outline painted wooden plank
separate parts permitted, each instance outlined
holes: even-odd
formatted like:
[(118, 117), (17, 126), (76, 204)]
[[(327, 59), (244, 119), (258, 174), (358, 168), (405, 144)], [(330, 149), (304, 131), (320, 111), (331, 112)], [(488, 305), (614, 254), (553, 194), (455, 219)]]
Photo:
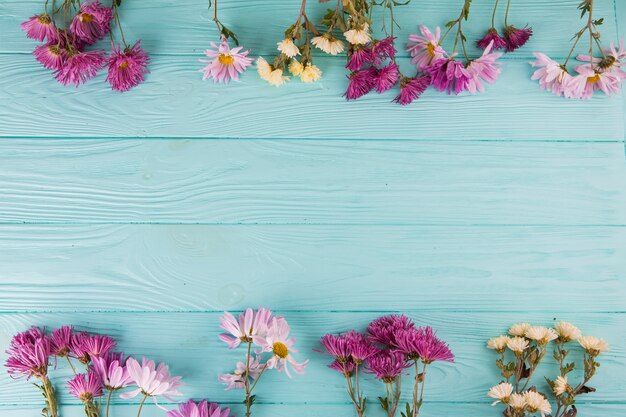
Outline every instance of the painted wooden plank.
[(60, 311), (127, 310), (170, 311), (239, 309), (272, 302), (273, 307), (286, 310), (386, 310), (489, 311), (493, 310), (583, 312), (626, 312), (626, 228), (580, 227), (424, 227), (402, 226), (280, 226), (116, 225), (5, 225), (0, 227), (0, 311)]
[[(591, 402), (624, 402), (625, 381), (622, 377), (626, 371), (626, 336), (623, 331), (626, 321), (626, 314), (540, 313), (461, 313), (427, 313), (410, 315), (417, 323), (432, 325), (443, 339), (449, 342), (456, 357), (456, 364), (435, 364), (429, 372), (427, 400), (438, 402), (487, 402), (486, 392), (499, 378), (494, 362), (496, 355), (484, 346), (488, 338), (506, 330), (510, 323), (521, 320), (547, 325), (556, 320), (566, 319), (577, 323), (585, 333), (603, 336), (611, 345), (613, 350), (602, 357), (602, 366), (592, 384), (599, 390), (585, 399)], [(186, 385), (183, 390), (186, 396), (198, 398), (210, 393), (214, 401), (239, 402), (241, 392), (225, 391), (216, 378), (219, 373), (225, 372), (243, 355), (242, 351), (230, 351), (218, 338), (220, 313), (142, 313), (74, 314), (0, 314), (0, 339), (4, 344), (13, 333), (35, 323), (54, 327), (64, 323), (73, 323), (87, 330), (107, 333), (117, 338), (123, 351), (134, 354), (140, 354), (168, 362), (174, 375), (183, 375)], [(311, 362), (305, 375), (296, 377), (288, 383), (286, 374), (272, 373), (258, 387), (258, 401), (317, 404), (346, 402), (342, 378), (325, 366), (329, 362), (329, 357), (312, 350), (319, 347), (319, 337), (326, 332), (339, 332), (354, 328), (361, 329), (381, 313), (361, 313), (286, 312), (294, 336), (298, 339), (298, 358), (310, 358)], [(0, 377), (0, 404), (22, 405), (39, 403), (40, 395), (26, 382), (12, 380), (3, 372)], [(539, 368), (538, 375), (558, 373), (557, 363), (548, 355)], [(383, 385), (369, 377), (362, 384), (365, 393), (379, 393)], [(69, 373), (68, 367), (60, 367), (56, 375), (62, 378)], [(65, 392), (60, 393), (63, 402), (77, 402)], [(546, 387), (542, 377), (534, 380), (542, 390)], [(281, 298), (277, 296), (266, 300), (270, 303)]]
[(563, 143), (457, 142), (453, 143), (390, 141), (292, 141), (106, 140), (4, 140), (0, 145), (0, 190), (0, 222), (159, 222), (182, 223), (269, 223), (502, 224), (626, 224), (626, 183), (623, 146), (618, 143)]
[[(155, 0), (150, 2), (130, 1), (123, 5), (122, 19), (128, 39), (141, 39), (147, 50), (161, 54), (198, 54), (208, 47), (210, 41), (218, 38), (205, 2), (193, 0), (171, 2), (166, 0)], [(554, 57), (566, 57), (569, 48), (568, 44), (571, 36), (579, 30), (583, 23), (579, 20), (578, 0), (525, 0), (512, 3), (511, 22), (519, 27), (530, 24), (536, 33), (527, 46), (515, 54), (504, 57), (516, 59), (532, 57), (532, 51), (542, 51)], [(299, 1), (292, 1), (287, 4), (280, 0), (231, 0), (220, 3), (220, 14), (223, 21), (239, 34), (240, 40), (256, 54), (269, 54), (275, 52), (275, 43), (283, 36), (284, 30), (295, 21), (300, 5)], [(408, 35), (417, 31), (417, 26), (423, 24), (434, 27), (457, 17), (463, 2), (459, 0), (413, 1), (407, 6), (398, 8), (396, 13), (400, 28), (395, 32), (403, 44)], [(18, 0), (3, 0), (0, 6), (0, 31), (3, 35), (0, 52), (30, 52), (36, 43), (25, 38), (19, 25), (26, 18), (39, 11), (41, 2)], [(489, 28), (493, 2), (484, 1), (473, 3), (469, 22), (465, 26), (469, 40), (479, 39)], [(597, 1), (594, 15), (606, 18), (601, 33), (608, 38), (617, 35), (613, 0)], [(319, 4), (314, 0), (307, 4), (310, 17), (316, 22), (320, 21), (327, 8), (334, 7), (334, 3)], [(504, 18), (499, 18), (497, 24), (502, 27)], [(375, 15), (375, 21), (380, 22), (381, 14)], [(504, 12), (504, 5), (501, 9), (501, 17)], [(471, 52), (475, 53), (472, 41)]]
[(104, 83), (104, 74), (80, 89), (63, 87), (52, 80), (48, 71), (34, 64), (33, 57), (26, 55), (0, 55), (0, 90), (3, 98), (0, 102), (0, 137), (52, 136), (57, 137), (129, 137), (266, 138), (393, 139), (623, 141), (625, 133), (621, 97), (599, 97), (590, 101), (565, 100), (540, 90), (530, 76), (532, 69), (526, 62), (506, 62), (500, 80), (483, 95), (452, 97), (429, 90), (418, 102), (403, 108), (391, 102), (396, 92), (390, 91), (382, 95), (372, 94), (355, 102), (347, 102), (341, 96), (347, 85), (345, 70), (339, 60), (328, 58), (316, 60), (325, 73), (323, 81), (312, 85), (294, 81), (279, 89), (266, 85), (253, 70), (246, 74), (242, 82), (223, 87), (201, 81), (196, 57), (155, 56), (152, 72), (146, 83), (128, 93), (116, 94)]

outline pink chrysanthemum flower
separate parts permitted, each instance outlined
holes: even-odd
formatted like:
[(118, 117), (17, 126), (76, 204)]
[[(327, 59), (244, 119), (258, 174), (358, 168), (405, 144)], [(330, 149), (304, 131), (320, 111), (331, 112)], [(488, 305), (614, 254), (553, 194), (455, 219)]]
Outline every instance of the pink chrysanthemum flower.
[(425, 328), (413, 329), (404, 331), (400, 333), (397, 339), (400, 351), (406, 355), (409, 360), (416, 360), (420, 359), (425, 363), (430, 363), (437, 361), (454, 362), (454, 356), (446, 343), (439, 339), (430, 326)]
[(411, 63), (415, 65), (420, 71), (431, 65), (433, 61), (443, 58), (447, 54), (439, 44), (440, 36), (440, 28), (437, 26), (435, 35), (433, 35), (427, 27), (422, 25), (419, 29), (422, 35), (413, 34), (409, 35), (409, 41), (407, 49), (412, 58)]
[(110, 31), (110, 23), (113, 18), (113, 9), (102, 6), (99, 0), (93, 1), (86, 1), (82, 3), (78, 12), (71, 22), (70, 31), (80, 40), (88, 44), (92, 44), (101, 39)]
[[(225, 390), (241, 389), (245, 388), (244, 379), (246, 372), (246, 363), (239, 361), (236, 365), (235, 371), (230, 374), (221, 374), (218, 376), (218, 380), (227, 386)], [(264, 366), (264, 364), (260, 362), (259, 357), (252, 357), (248, 365), (248, 376), (250, 380), (254, 380), (258, 377)]]
[(369, 358), (366, 363), (366, 368), (367, 372), (374, 374), (376, 378), (381, 380), (386, 383), (390, 383), (395, 381), (397, 377), (398, 377), (404, 373), (403, 371), (411, 365), (405, 360), (404, 353), (385, 350)]
[(353, 100), (361, 97), (371, 91), (374, 86), (377, 73), (376, 67), (369, 67), (365, 69), (352, 72), (347, 78), (349, 79), (348, 87), (344, 95), (347, 100)]
[(67, 51), (67, 58), (61, 68), (55, 71), (55, 77), (61, 84), (65, 85), (74, 84), (78, 87), (79, 85), (96, 76), (98, 72), (103, 66), (105, 62), (105, 56), (103, 51), (98, 50), (86, 52), (81, 52), (73, 48)]
[(336, 360), (329, 365), (328, 366), (329, 368), (338, 372), (345, 376), (349, 377), (352, 376), (353, 372), (355, 371), (356, 365), (352, 362), (340, 362)]
[(289, 336), (290, 328), (286, 320), (281, 317), (274, 317), (268, 330), (266, 337), (256, 343), (262, 348), (259, 352), (270, 352), (274, 355), (267, 361), (267, 368), (270, 369), (276, 368), (279, 372), (285, 371), (286, 375), (291, 378), (291, 374), (289, 370), (289, 364), (297, 374), (303, 374), (306, 366), (310, 360), (299, 363), (294, 359), (292, 353), (297, 351), (293, 346), (295, 342), (295, 338)]
[(72, 340), (74, 330), (72, 326), (63, 326), (60, 328), (56, 329), (52, 332), (50, 337), (52, 342), (52, 354), (53, 354), (59, 357), (65, 357), (69, 356), (71, 350)]
[(248, 57), (250, 50), (242, 51), (243, 47), (239, 46), (231, 49), (226, 38), (222, 36), (222, 40), (219, 46), (211, 41), (212, 48), (205, 50), (205, 55), (211, 59), (207, 60), (201, 59), (200, 62), (208, 63), (208, 65), (199, 71), (204, 73), (203, 79), (212, 78), (214, 83), (223, 82), (228, 84), (230, 80), (238, 80), (239, 74), (243, 73), (252, 63), (253, 59)]
[(593, 68), (591, 64), (577, 65), (575, 68), (579, 75), (574, 76), (570, 82), (570, 86), (572, 89), (574, 98), (589, 99), (592, 97), (594, 92), (600, 90), (607, 95), (618, 94), (620, 89), (621, 83), (623, 78), (614, 71), (598, 71)]
[(19, 333), (12, 338), (6, 353), (9, 356), (5, 364), (8, 369), (8, 373), (12, 376), (24, 376), (28, 379), (34, 376), (41, 378), (46, 378), (48, 369), (49, 358), (52, 354), (52, 344), (49, 338), (37, 327), (33, 327), (26, 331)]
[(391, 37), (387, 37), (381, 40), (376, 40), (372, 42), (371, 49), (374, 58), (374, 62), (377, 66), (387, 59), (394, 60), (397, 51), (394, 45), (395, 38)]
[(378, 93), (382, 93), (392, 88), (398, 81), (400, 77), (399, 67), (393, 62), (388, 65), (382, 68), (378, 69), (375, 79), (374, 83), (374, 87)]
[(432, 65), (426, 68), (426, 72), (431, 76), (433, 86), (436, 90), (441, 92), (446, 91), (449, 95), (453, 90), (456, 95), (463, 91), (466, 91), (470, 83), (472, 75), (465, 67), (463, 63), (452, 58), (442, 59), (434, 61)]
[(115, 347), (116, 343), (114, 339), (108, 336), (97, 334), (92, 335), (85, 332), (79, 332), (73, 335), (72, 341), (71, 350), (80, 362), (86, 365), (89, 364), (94, 357), (99, 357), (106, 354)]
[(183, 395), (176, 389), (184, 384), (180, 383), (181, 376), (171, 377), (168, 366), (161, 362), (157, 367), (154, 361), (143, 358), (141, 364), (133, 358), (129, 357), (126, 362), (126, 367), (131, 380), (139, 387), (133, 391), (121, 393), (121, 398), (125, 399), (129, 399), (141, 394), (147, 397), (152, 397), (155, 403), (160, 409), (165, 409), (156, 402), (158, 397), (163, 397), (170, 401), (175, 401), (170, 397)]
[(379, 349), (374, 346), (366, 336), (353, 330), (345, 334), (344, 336), (347, 340), (350, 347), (350, 355), (352, 362), (359, 365), (372, 356), (378, 353)]
[(511, 52), (523, 46), (529, 39), (532, 36), (533, 32), (531, 27), (527, 27), (519, 29), (511, 25), (505, 27), (504, 33), (507, 44), (506, 47), (507, 52)]
[(140, 41), (138, 41), (131, 47), (127, 47), (122, 51), (120, 46), (113, 46), (112, 53), (109, 55), (107, 63), (108, 67), (108, 75), (106, 80), (109, 82), (113, 90), (123, 92), (127, 91), (141, 83), (145, 80), (144, 74), (149, 73), (147, 66), (150, 60), (148, 55), (139, 45)]
[(86, 374), (78, 374), (73, 378), (68, 381), (67, 385), (70, 389), (69, 393), (76, 398), (80, 400), (84, 403), (90, 402), (94, 399), (103, 396), (102, 388), (102, 384), (98, 376), (92, 371), (90, 371)]
[(167, 417), (229, 417), (231, 409), (227, 408), (222, 409), (217, 403), (209, 403), (205, 400), (197, 403), (190, 399), (187, 403), (179, 404), (179, 410), (172, 410), (167, 412)]
[(418, 99), (431, 83), (431, 79), (429, 75), (419, 76), (420, 77), (409, 78), (403, 77), (400, 82), (400, 93), (393, 101), (402, 105), (407, 105)]
[(499, 35), (497, 29), (491, 28), (485, 35), (485, 36), (476, 42), (477, 47), (481, 49), (486, 49), (493, 41), (492, 49), (495, 50), (503, 49), (507, 46), (507, 42), (505, 38)]
[(125, 366), (126, 361), (122, 352), (118, 353), (110, 352), (102, 356), (92, 358), (94, 370), (101, 380), (104, 387), (111, 392), (127, 386), (132, 382), (131, 378)]
[(65, 49), (59, 47), (57, 43), (50, 43), (43, 45), (38, 45), (35, 49), (33, 53), (37, 61), (41, 63), (46, 69), (59, 70), (63, 65), (66, 59), (67, 54)]
[(501, 63), (496, 61), (496, 60), (502, 56), (501, 52), (492, 52), (493, 41), (485, 49), (481, 57), (470, 61), (466, 68), (472, 76), (466, 90), (473, 94), (477, 92), (484, 92), (483, 81), (493, 85), (501, 72), (500, 67)]
[(228, 345), (230, 349), (234, 349), (243, 342), (248, 343), (256, 339), (262, 341), (262, 338), (266, 336), (271, 316), (271, 311), (260, 306), (256, 312), (250, 307), (236, 319), (232, 314), (225, 312), (223, 317), (220, 318), (220, 327), (231, 334), (220, 334), (219, 338)]
[(350, 361), (351, 355), (351, 343), (345, 335), (337, 335), (327, 334), (322, 336), (321, 343), (326, 353), (334, 357), (336, 361), (342, 363)]
[(348, 62), (345, 67), (351, 71), (357, 71), (361, 69), (364, 65), (373, 63), (374, 59), (374, 56), (371, 49), (366, 46), (355, 46), (352, 51), (350, 55)]
[(33, 39), (40, 41), (46, 40), (51, 41), (56, 40), (57, 34), (57, 30), (55, 24), (50, 17), (50, 16), (44, 13), (39, 15), (34, 15), (26, 21), (20, 24), (25, 32), (27, 37)]
[(391, 315), (383, 316), (371, 322), (368, 326), (367, 331), (372, 342), (377, 343), (387, 348), (392, 349), (397, 348), (397, 336), (401, 331), (411, 329), (415, 327), (411, 320), (406, 315), (395, 315)]
[(572, 77), (562, 65), (551, 59), (546, 55), (542, 53), (534, 53), (536, 60), (529, 63), (534, 67), (540, 67), (533, 74), (531, 78), (533, 80), (539, 80), (540, 88), (553, 93), (558, 96), (563, 95), (568, 98), (573, 98), (573, 90), (570, 88)]

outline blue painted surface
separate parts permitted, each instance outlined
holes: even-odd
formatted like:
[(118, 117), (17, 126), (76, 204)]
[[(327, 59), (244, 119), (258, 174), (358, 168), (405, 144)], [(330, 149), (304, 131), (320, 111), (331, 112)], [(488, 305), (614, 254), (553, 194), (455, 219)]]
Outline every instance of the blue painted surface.
[[(521, 23), (530, 23), (537, 33), (528, 47), (505, 58), (503, 77), (482, 96), (449, 97), (430, 92), (408, 109), (391, 104), (392, 93), (346, 104), (340, 96), (345, 84), (342, 58), (317, 58), (326, 78), (315, 86), (292, 82), (279, 91), (262, 84), (252, 70), (228, 89), (199, 81), (197, 58), (214, 34), (203, 1), (124, 1), (129, 37), (141, 37), (154, 59), (146, 84), (122, 96), (109, 91), (102, 76), (78, 90), (57, 86), (29, 55), (34, 43), (24, 38), (17, 25), (35, 11), (35, 1), (4, 0), (0, 5), (0, 271), (0, 347), (4, 348), (12, 334), (32, 324), (55, 326), (66, 323), (116, 336), (124, 350), (166, 361), (186, 379), (185, 395), (228, 403), (241, 415), (236, 393), (223, 391), (216, 379), (237, 357), (217, 341), (219, 312), (263, 304), (280, 311), (290, 319), (302, 353), (313, 360), (306, 374), (286, 383), (283, 375), (273, 375), (260, 386), (257, 416), (352, 416), (340, 379), (324, 366), (327, 358), (312, 351), (322, 333), (364, 327), (371, 318), (389, 311), (405, 311), (420, 324), (432, 324), (454, 349), (458, 364), (437, 366), (429, 377), (423, 416), (498, 417), (484, 393), (498, 378), (491, 353), (484, 348), (485, 341), (521, 319), (549, 326), (555, 319), (575, 322), (586, 333), (605, 337), (612, 345), (594, 382), (598, 391), (582, 400), (578, 416), (623, 416), (626, 405), (626, 169), (624, 150), (626, 95), (583, 102), (565, 101), (539, 91), (526, 63), (534, 49), (562, 58), (577, 24), (576, 0), (518, 0), (514, 11)], [(224, 16), (256, 52), (265, 54), (298, 9), (277, 1), (223, 1)], [(0, 417), (38, 416), (39, 395), (24, 381), (12, 381), (3, 373), (0, 377)], [(456, 13), (459, 1), (414, 2), (402, 16), (401, 37), (413, 31), (418, 23), (441, 23)], [(597, 14), (605, 16), (604, 36), (626, 35), (626, 4), (621, 1), (598, 1)], [(490, 2), (475, 0), (472, 22), (485, 22), (490, 12)], [(80, 416), (83, 410), (64, 392), (62, 417)], [(137, 405), (120, 400), (112, 417), (134, 415)], [(312, 4), (309, 16), (321, 16), (325, 5)], [(370, 381), (366, 388), (373, 398), (379, 387)], [(150, 406), (144, 416), (160, 416), (162, 412)], [(555, 364), (548, 358), (542, 368), (552, 373)]]

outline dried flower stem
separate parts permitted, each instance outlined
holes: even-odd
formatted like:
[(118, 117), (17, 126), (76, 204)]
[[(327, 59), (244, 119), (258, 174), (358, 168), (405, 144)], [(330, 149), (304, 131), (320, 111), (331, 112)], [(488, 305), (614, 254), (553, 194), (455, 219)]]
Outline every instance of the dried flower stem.
[(144, 394), (144, 396), (141, 401), (139, 405), (138, 412), (136, 417), (140, 417), (141, 412), (144, 404), (148, 396), (147, 394)]
[(51, 417), (58, 417), (57, 405), (55, 393), (54, 389), (48, 377), (46, 376), (40, 378), (42, 382), (41, 388), (43, 392), (45, 399), (46, 408), (47, 412), (49, 412)]
[(459, 41), (460, 40), (465, 57), (468, 61), (470, 59), (465, 45), (466, 39), (465, 35), (463, 34), (462, 25), (463, 20), (467, 20), (468, 18), (471, 4), (471, 0), (465, 0), (459, 16), (456, 20), (451, 21), (447, 22), (448, 29), (442, 37), (439, 43), (442, 44), (445, 39), (451, 30), (456, 26), (457, 28), (455, 39), (453, 47), (453, 53), (455, 52)]
[(593, 44), (596, 43), (604, 58), (604, 52), (599, 42), (598, 38), (600, 36), (593, 18), (594, 0), (585, 0), (579, 8), (583, 9), (583, 16), (586, 12), (588, 15), (587, 23), (574, 35), (575, 39), (566, 60), (563, 64), (563, 68), (565, 68), (570, 60), (577, 45), (584, 33), (588, 31), (590, 39), (589, 46), (590, 65), (593, 67)]

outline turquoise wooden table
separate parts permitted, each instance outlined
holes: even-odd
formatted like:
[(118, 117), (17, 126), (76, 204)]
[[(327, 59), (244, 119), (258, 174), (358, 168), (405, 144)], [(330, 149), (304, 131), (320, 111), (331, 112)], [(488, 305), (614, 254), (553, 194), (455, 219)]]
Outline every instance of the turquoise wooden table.
[[(302, 353), (312, 360), (306, 373), (287, 383), (283, 374), (270, 375), (258, 392), (257, 417), (328, 417), (353, 416), (340, 378), (325, 366), (328, 358), (314, 351), (322, 334), (362, 327), (383, 312), (405, 312), (420, 324), (431, 324), (456, 353), (456, 365), (432, 368), (423, 416), (496, 417), (501, 411), (491, 407), (485, 391), (499, 379), (485, 341), (519, 320), (550, 326), (556, 320), (568, 320), (611, 343), (594, 385), (599, 391), (582, 399), (580, 415), (616, 417), (626, 415), (626, 190), (624, 96), (580, 102), (560, 99), (538, 89), (527, 63), (533, 50), (564, 58), (569, 39), (578, 27), (576, 0), (519, 0), (514, 5), (519, 21), (533, 25), (536, 36), (518, 53), (505, 56), (502, 78), (483, 95), (451, 97), (429, 91), (411, 107), (392, 105), (393, 92), (348, 103), (339, 96), (347, 85), (341, 57), (318, 57), (325, 78), (313, 85), (293, 82), (278, 90), (263, 84), (252, 70), (228, 88), (201, 81), (199, 57), (216, 35), (203, 1), (127, 0), (123, 6), (128, 38), (141, 38), (153, 61), (146, 83), (126, 94), (111, 93), (102, 76), (78, 89), (60, 87), (31, 57), (35, 43), (25, 38), (18, 24), (36, 11), (36, 1), (3, 0), (0, 6), (0, 347), (4, 350), (12, 334), (32, 324), (54, 327), (65, 323), (115, 336), (124, 350), (168, 362), (176, 375), (184, 375), (185, 396), (229, 403), (241, 417), (240, 393), (223, 390), (216, 377), (236, 359), (217, 338), (221, 311), (263, 305), (289, 316)], [(255, 55), (272, 53), (274, 42), (296, 14), (300, 3), (281, 0), (224, 0), (221, 19), (231, 24)], [(38, 415), (40, 397), (31, 386), (0, 373), (0, 416), (27, 417)], [(401, 15), (401, 38), (413, 32), (419, 23), (441, 24), (458, 11), (458, 0), (412, 3)], [(626, 4), (621, 0), (599, 0), (596, 13), (606, 18), (602, 33), (611, 38), (626, 34)], [(80, 417), (83, 408), (61, 388), (62, 417)], [(472, 21), (489, 20), (491, 2), (475, 0)], [(118, 400), (113, 417), (128, 416), (137, 409), (133, 400)], [(309, 16), (320, 19), (325, 5), (311, 4)], [(164, 415), (152, 405), (144, 416)], [(480, 23), (469, 30), (475, 36), (485, 28)], [(370, 381), (365, 389), (373, 393), (378, 385)]]

